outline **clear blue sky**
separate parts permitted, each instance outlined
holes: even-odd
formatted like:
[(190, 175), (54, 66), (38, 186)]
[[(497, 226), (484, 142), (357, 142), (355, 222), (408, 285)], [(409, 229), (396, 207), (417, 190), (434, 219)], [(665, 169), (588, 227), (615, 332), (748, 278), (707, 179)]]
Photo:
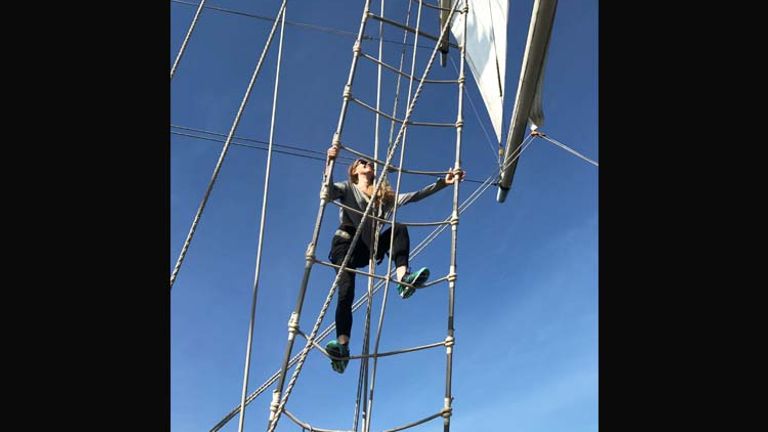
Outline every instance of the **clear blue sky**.
[[(492, 187), (462, 217), (459, 227), (456, 300), (452, 430), (577, 432), (598, 430), (598, 168), (539, 138), (522, 155), (507, 202), (498, 204)], [(255, 266), (266, 151), (232, 145), (171, 295), (171, 419), (173, 431), (207, 431), (239, 403)], [(318, 206), (323, 163), (317, 160), (274, 154), (257, 309), (249, 394), (278, 369), (286, 343), (287, 321), (294, 306)], [(227, 134), (271, 26), (267, 21), (205, 9), (171, 84), (171, 121), (174, 125)], [(353, 37), (288, 25), (285, 31), (275, 142), (325, 152), (335, 129), (351, 59)], [(589, 157), (598, 160), (598, 4), (596, 0), (559, 1), (544, 84), (545, 133)], [(372, 430), (391, 428), (432, 414), (442, 409), (445, 380), (445, 349), (439, 348), (379, 360)], [(312, 351), (287, 407), (318, 428), (352, 428), (359, 362), (352, 362), (344, 375), (334, 373), (325, 357)], [(175, 263), (221, 150), (222, 143), (171, 134), (171, 266)], [(421, 290), (405, 302), (391, 289), (380, 350), (387, 351), (444, 340), (447, 329), (447, 284)], [(462, 161), (470, 179), (486, 179), (496, 162), (483, 128), (492, 136), (492, 130), (473, 80), (468, 78), (467, 92), (480, 116), (466, 103)], [(334, 0), (321, 2), (289, 0), (286, 19), (356, 33), (364, 1)], [(409, 130), (405, 166), (439, 171), (452, 165), (455, 137), (453, 129)], [(264, 141), (268, 139), (277, 47), (276, 42), (267, 58), (236, 135)], [(513, 105), (533, 2), (510, 0), (504, 136)], [(456, 87), (427, 86), (414, 114), (414, 120), (455, 122)], [(309, 333), (335, 274), (328, 268), (314, 266), (300, 327)], [(373, 117), (361, 108), (351, 106), (342, 141), (365, 152), (373, 149)], [(433, 221), (450, 214), (450, 189), (401, 210), (398, 216), (404, 221)], [(436, 277), (448, 273), (450, 236), (448, 230), (411, 264), (429, 266)], [(171, 1), (170, 69), (196, 8)], [(281, 1), (210, 0), (207, 5), (274, 17)], [(352, 93), (375, 104), (375, 67), (362, 59)], [(245, 430), (264, 430), (270, 395), (268, 391), (248, 405)], [(337, 207), (327, 206), (316, 256), (325, 260), (338, 219)], [(363, 309), (355, 315), (351, 348), (358, 353), (362, 343)], [(387, 15), (404, 22), (407, 0), (387, 0)], [(402, 190), (415, 190), (432, 180), (422, 176), (405, 176)], [(386, 72), (383, 90), (390, 111), (395, 80)], [(385, 43), (387, 62), (397, 64), (400, 47)], [(413, 246), (426, 236), (432, 228), (410, 228)], [(423, 12), (428, 31), (437, 33), (435, 13)], [(435, 65), (435, 78), (455, 75), (450, 62), (445, 69)], [(465, 199), (479, 184), (463, 182), (460, 197)], [(278, 431), (301, 430), (283, 416)], [(443, 430), (439, 419), (413, 430)], [(388, 28), (384, 38), (400, 41), (403, 32)], [(375, 56), (379, 44), (367, 40), (363, 50)], [(430, 51), (420, 48), (419, 73)], [(332, 323), (335, 300), (321, 328)], [(366, 281), (358, 276), (357, 296), (364, 292)], [(377, 34), (379, 25), (370, 22), (367, 34)], [(375, 326), (381, 300), (380, 293), (374, 305)], [(224, 430), (237, 430), (237, 417)]]

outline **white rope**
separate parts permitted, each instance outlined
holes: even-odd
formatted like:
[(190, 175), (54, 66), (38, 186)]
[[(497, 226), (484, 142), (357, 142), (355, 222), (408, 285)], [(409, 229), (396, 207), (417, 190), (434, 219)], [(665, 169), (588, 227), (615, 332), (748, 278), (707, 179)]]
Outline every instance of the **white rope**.
[(545, 134), (540, 134), (542, 138), (562, 148), (570, 153), (595, 166), (599, 166), (597, 162), (590, 159), (569, 147), (551, 138)]
[(195, 28), (197, 22), (203, 8), (206, 0), (201, 0), (184, 40), (180, 48), (176, 58), (170, 72), (170, 79), (172, 79), (178, 64), (184, 52), (194, 28)]

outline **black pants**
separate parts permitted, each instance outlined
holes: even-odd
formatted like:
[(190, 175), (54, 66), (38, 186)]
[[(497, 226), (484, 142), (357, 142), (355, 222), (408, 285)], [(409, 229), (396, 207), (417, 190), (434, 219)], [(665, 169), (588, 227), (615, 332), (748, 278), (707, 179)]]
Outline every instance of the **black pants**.
[[(335, 317), (337, 338), (342, 335), (350, 336), (352, 323), (352, 306), (355, 294), (355, 273), (345, 271), (339, 278), (338, 287), (338, 300)], [(394, 231), (394, 240), (392, 257), (397, 267), (408, 266), (408, 258), (410, 250), (410, 243), (409, 236), (406, 226), (399, 224), (395, 224)], [(350, 235), (348, 239), (338, 235), (334, 235), (329, 256), (330, 261), (337, 265), (341, 264), (348, 250), (355, 233), (355, 226), (342, 225), (338, 228)], [(356, 246), (351, 255), (347, 267), (356, 269), (367, 265), (370, 257), (370, 252), (367, 246), (363, 243), (362, 239), (358, 239)], [(379, 235), (376, 260), (380, 261), (388, 251), (392, 228), (388, 228)]]

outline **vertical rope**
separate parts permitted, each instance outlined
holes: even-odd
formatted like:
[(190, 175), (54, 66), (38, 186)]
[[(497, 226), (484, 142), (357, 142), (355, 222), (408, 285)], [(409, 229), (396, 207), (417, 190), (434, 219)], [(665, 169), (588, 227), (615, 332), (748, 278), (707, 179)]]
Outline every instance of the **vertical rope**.
[[(397, 198), (399, 194), (401, 182), (402, 167), (405, 151), (407, 132), (407, 123), (404, 122), (402, 126), (402, 145), (400, 152), (399, 170), (398, 170), (392, 218), (392, 227), (390, 235), (389, 252), (384, 290), (377, 329), (377, 334), (374, 346), (374, 353), (378, 353), (383, 326), (383, 322), (388, 298), (388, 289), (391, 281), (392, 265), (392, 251), (394, 239), (396, 217), (398, 205)], [(415, 28), (411, 69), (409, 76), (409, 84), (407, 100), (407, 106), (412, 102), (413, 80), (415, 69), (417, 50), (422, 8), (422, 4), (420, 1), (417, 10), (416, 26)], [(364, 432), (369, 432), (372, 419), (373, 402), (378, 362), (378, 358), (374, 357), (368, 397), (368, 420), (364, 425)]]
[[(461, 181), (454, 181), (453, 212), (451, 220), (451, 261), (449, 275), (448, 327), (446, 341), (446, 380), (444, 406), (444, 432), (450, 432), (450, 420), (452, 412), (452, 368), (454, 333), (455, 285), (457, 274), (457, 262), (456, 258), (458, 235), (459, 211), (458, 207), (459, 197), (459, 188)], [(463, 100), (465, 81), (466, 45), (468, 14), (468, 0), (464, 0), (463, 9), (464, 15), (461, 48), (461, 60), (459, 76), (458, 106), (456, 136), (456, 156), (454, 167), (455, 171), (461, 169), (461, 150), (463, 126)]]
[[(357, 432), (361, 402), (363, 416), (365, 419), (366, 407), (366, 400), (364, 396), (364, 391), (367, 387), (368, 379), (368, 357), (362, 357), (360, 362), (354, 419), (353, 426), (353, 431)], [(365, 325), (363, 334), (362, 355), (367, 356), (369, 351), (370, 333), (370, 321), (372, 305), (374, 278), (370, 275), (368, 278), (366, 297), (367, 309), (366, 307)], [(375, 257), (377, 253), (380, 225), (378, 221), (374, 221), (375, 228), (371, 233), (371, 243), (372, 247), (369, 252), (369, 273), (374, 274), (375, 270)]]
[(244, 371), (244, 375), (241, 396), (240, 415), (239, 419), (238, 432), (243, 432), (245, 416), (245, 401), (247, 393), (253, 336), (255, 321), (255, 314), (257, 299), (265, 226), (271, 168), (272, 151), (274, 142), (274, 131), (277, 101), (284, 34), (286, 10), (284, 6), (281, 11), (281, 16), (280, 33), (276, 65), (276, 70), (270, 128), (269, 143), (268, 147), (261, 214), (260, 217), (259, 236), (251, 306)]
[[(378, 56), (379, 63), (377, 67), (376, 100), (376, 108), (374, 134), (374, 163), (373, 170), (375, 176), (378, 171), (378, 161), (379, 140), (381, 93), (382, 67), (381, 63), (383, 59), (383, 41), (384, 37), (383, 22), (379, 22), (379, 33)], [(353, 430), (357, 432), (360, 410), (361, 400), (362, 398), (362, 412), (364, 417), (366, 417), (367, 407), (366, 399), (363, 395), (363, 389), (367, 388), (368, 376), (368, 357), (361, 360), (354, 417)], [(363, 347), (362, 352), (364, 356), (368, 354), (370, 334), (370, 322), (372, 303), (372, 293), (374, 281), (372, 277), (368, 277), (367, 291), (368, 292), (364, 331)], [(369, 270), (371, 274), (375, 273), (375, 258), (377, 251), (379, 232), (379, 223), (374, 221), (373, 243), (370, 251)], [(380, 16), (384, 16), (385, 12), (385, 0), (380, 0)]]

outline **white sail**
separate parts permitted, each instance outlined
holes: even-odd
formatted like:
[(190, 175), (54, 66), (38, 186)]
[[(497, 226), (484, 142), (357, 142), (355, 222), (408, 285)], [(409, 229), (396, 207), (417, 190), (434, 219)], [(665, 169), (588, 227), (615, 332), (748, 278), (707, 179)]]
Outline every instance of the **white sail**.
[[(480, 0), (470, 2), (467, 25), (466, 55), (468, 63), (483, 99), (493, 126), (498, 142), (501, 143), (501, 134), (503, 115), (503, 103), (507, 42), (508, 0)], [(451, 30), (457, 41), (461, 41), (464, 28), (464, 14), (456, 14)]]

